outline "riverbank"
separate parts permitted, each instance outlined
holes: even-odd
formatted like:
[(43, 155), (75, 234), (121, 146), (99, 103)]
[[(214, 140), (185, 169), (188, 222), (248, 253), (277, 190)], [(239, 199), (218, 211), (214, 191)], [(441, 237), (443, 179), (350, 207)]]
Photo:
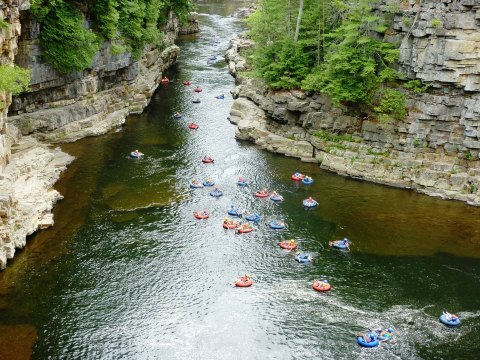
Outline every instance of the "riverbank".
[(25, 246), (27, 236), (40, 229), (54, 225), (52, 211), (54, 204), (63, 197), (53, 187), (73, 158), (50, 144), (76, 141), (85, 137), (101, 135), (121, 127), (129, 114), (140, 114), (148, 105), (153, 94), (159, 85), (164, 72), (176, 61), (181, 49), (174, 43), (179, 35), (199, 32), (198, 14), (192, 13), (183, 28), (171, 12), (165, 27), (164, 48), (146, 46), (140, 60), (134, 62), (128, 53), (114, 55), (109, 42), (104, 43), (91, 68), (82, 72), (64, 75), (60, 74), (42, 60), (43, 51), (39, 44), (39, 26), (29, 12), (29, 1), (13, 1), (5, 13), (10, 26), (9, 31), (1, 30), (0, 43), (9, 49), (9, 62), (31, 69), (32, 75), (29, 91), (15, 96), (2, 98), (7, 106), (0, 115), (2, 142), (0, 153), (3, 164), (0, 182), (0, 269), (5, 269), (8, 259), (14, 258), (15, 250)]
[[(231, 40), (229, 49), (226, 54), (229, 71), (236, 79), (236, 88), (232, 92), (234, 99), (229, 120), (237, 126), (236, 139), (250, 141), (267, 150), (301, 159), (302, 161), (318, 163), (321, 168), (341, 175), (391, 186), (414, 190), (431, 196), (462, 201), (474, 206), (480, 206), (480, 167), (475, 143), (471, 148), (465, 148), (463, 140), (454, 148), (444, 146), (445, 129), (441, 121), (429, 123), (427, 130), (422, 116), (424, 112), (433, 110), (429, 105), (428, 98), (434, 96), (426, 94), (409, 101), (423, 111), (419, 113), (412, 112), (404, 122), (382, 123), (368, 120), (349, 115), (347, 108), (334, 106), (326, 95), (308, 93), (299, 90), (285, 91), (272, 91), (260, 80), (252, 77), (242, 51), (254, 45), (251, 40), (239, 36)], [(454, 106), (448, 102), (457, 100), (443, 96), (444, 107)], [(447, 124), (451, 119), (446, 118), (443, 123)]]

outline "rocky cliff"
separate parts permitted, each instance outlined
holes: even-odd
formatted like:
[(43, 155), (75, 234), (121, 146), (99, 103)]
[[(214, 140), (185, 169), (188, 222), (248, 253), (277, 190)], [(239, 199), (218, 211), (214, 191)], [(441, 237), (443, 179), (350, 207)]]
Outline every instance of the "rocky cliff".
[[(401, 45), (399, 68), (409, 79), (421, 79), (431, 85), (430, 89), (423, 93), (405, 92), (408, 96), (408, 116), (404, 121), (385, 123), (354, 117), (343, 107), (335, 107), (327, 96), (296, 91), (271, 91), (261, 81), (247, 77), (242, 71), (249, 68), (241, 54), (241, 50), (252, 45), (248, 39), (234, 39), (226, 56), (230, 71), (236, 77), (238, 85), (233, 94), (236, 99), (232, 107), (230, 120), (237, 125), (237, 138), (250, 140), (269, 150), (319, 163), (321, 167), (348, 176), (400, 187), (416, 189), (417, 191), (444, 198), (461, 200), (473, 205), (480, 205), (480, 166), (479, 161), (480, 139), (480, 2), (470, 0), (411, 0), (402, 2), (395, 12), (386, 39)], [(385, 11), (385, 1), (376, 11)]]
[[(0, 269), (4, 268), (8, 259), (14, 257), (15, 249), (25, 246), (27, 236), (38, 229), (53, 225), (52, 208), (61, 195), (52, 187), (73, 158), (59, 149), (52, 148), (49, 144), (56, 142), (74, 141), (83, 137), (102, 134), (123, 124), (129, 114), (142, 112), (159, 84), (163, 73), (176, 60), (180, 50), (174, 43), (179, 32), (186, 33), (199, 32), (197, 14), (193, 13), (185, 27), (181, 28), (176, 18), (171, 13), (165, 29), (165, 46), (162, 50), (151, 46), (146, 46), (140, 61), (132, 61), (129, 54), (114, 55), (108, 42), (104, 42), (91, 67), (85, 71), (62, 75), (43, 61), (39, 40), (40, 27), (28, 11), (30, 4), (28, 0), (7, 0), (0, 8), (0, 17), (11, 25), (6, 29), (0, 29), (0, 64), (5, 65), (15, 64), (32, 70), (30, 90), (12, 98), (9, 94), (0, 94), (0, 99), (7, 105), (0, 113)], [(9, 110), (7, 123), (7, 106)]]

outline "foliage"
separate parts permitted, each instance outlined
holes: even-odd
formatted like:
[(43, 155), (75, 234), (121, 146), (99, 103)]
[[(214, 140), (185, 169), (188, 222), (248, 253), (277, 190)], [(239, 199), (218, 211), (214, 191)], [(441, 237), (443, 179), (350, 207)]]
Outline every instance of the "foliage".
[(405, 105), (406, 107), (406, 98), (405, 94), (397, 90), (387, 89), (381, 97), (378, 105), (373, 108), (381, 117), (381, 119), (385, 119), (385, 115), (391, 115), (394, 119), (401, 120), (405, 118), (406, 114)]
[(126, 51), (131, 52), (133, 60), (139, 58), (146, 44), (150, 44), (161, 47), (163, 38), (162, 26), (167, 23), (169, 11), (174, 12), (178, 18), (184, 21), (192, 9), (192, 0), (79, 0), (75, 1), (67, 0), (32, 0), (31, 12), (41, 25), (40, 37), (46, 60), (62, 73), (79, 70), (84, 70), (90, 66), (103, 40), (109, 40), (112, 44), (112, 54), (119, 54)]
[(466, 160), (468, 161), (472, 161), (474, 158), (474, 157), (470, 150), (467, 150), (464, 154)]
[[(21, 68), (16, 66), (13, 67), (0, 65), (0, 92), (6, 92), (16, 94), (29, 89), (28, 88), (31, 73), (30, 70)], [(1, 109), (5, 104), (0, 104)]]
[(10, 26), (10, 24), (6, 21), (0, 18), (0, 29), (5, 29), (5, 30), (9, 28)]
[(443, 27), (443, 24), (441, 20), (434, 18), (431, 22), (431, 26), (436, 29)]
[(313, 135), (325, 141), (334, 142), (348, 141), (349, 142), (355, 142), (359, 141), (352, 136), (353, 135), (345, 134), (335, 134), (319, 130), (321, 131), (314, 131)]
[(430, 84), (426, 84), (422, 85), (422, 82), (418, 79), (414, 79), (416, 80), (411, 80), (406, 83), (403, 85), (405, 89), (412, 91), (415, 93), (422, 93), (427, 91), (431, 86)]

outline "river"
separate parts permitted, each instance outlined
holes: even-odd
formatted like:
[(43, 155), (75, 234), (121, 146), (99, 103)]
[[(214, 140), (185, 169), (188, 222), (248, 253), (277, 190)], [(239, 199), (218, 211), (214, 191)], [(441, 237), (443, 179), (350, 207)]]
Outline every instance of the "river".
[[(230, 15), (242, 2), (229, 0), (204, 1), (199, 4), (202, 33), (183, 37), (177, 42), (183, 51), (177, 64), (166, 73), (172, 83), (159, 87), (144, 114), (130, 117), (121, 131), (64, 145), (63, 149), (77, 157), (56, 187), (66, 198), (55, 207), (55, 227), (36, 233), (0, 275), (0, 353), (4, 358), (29, 359), (441, 359), (474, 359), (480, 354), (480, 210), (458, 202), (442, 201), (412, 192), (344, 178), (291, 158), (275, 155), (234, 139), (235, 128), (227, 120), (232, 101), (229, 92), (234, 84), (222, 60), (230, 38), (243, 29), (243, 23)], [(260, 212), (264, 218), (251, 234), (238, 235), (221, 227), (228, 205)], [(373, 349), (361, 349), (355, 342), (355, 333), (378, 326), (395, 328), (395, 340)], [(281, 240), (295, 238), (302, 249), (314, 255), (315, 262), (302, 266), (276, 244)], [(219, 199), (209, 197), (209, 188), (192, 190), (187, 187), (192, 179), (213, 178), (225, 195)], [(459, 314), (464, 324), (458, 329), (447, 329), (437, 321), (443, 308)], [(285, 197), (283, 204), (254, 198), (253, 191), (263, 187), (277, 191)], [(327, 277), (334, 289), (326, 295), (311, 290), (313, 279)], [(309, 187), (293, 182), (289, 176), (297, 169), (314, 177), (315, 183)], [(350, 237), (352, 251), (341, 252), (330, 249), (327, 241)], [(243, 289), (232, 287), (232, 281), (247, 272), (253, 276), (254, 286)], [(286, 220), (289, 229), (283, 231), (269, 230), (265, 222), (275, 218)], [(203, 87), (200, 104), (193, 104), (194, 88), (182, 85), (185, 79)], [(320, 202), (317, 210), (305, 211), (300, 203), (310, 195)], [(192, 212), (207, 208), (212, 216), (204, 222), (193, 219)], [(143, 160), (130, 159), (128, 154), (136, 148), (147, 154)], [(247, 178), (252, 186), (240, 189), (235, 183), (239, 176)], [(201, 164), (200, 159), (207, 154), (215, 157), (215, 164)], [(192, 120), (201, 126), (194, 132), (185, 126)], [(175, 110), (183, 113), (183, 119), (172, 119)], [(214, 64), (207, 64), (209, 56), (218, 57)], [(225, 93), (225, 100), (214, 98)]]

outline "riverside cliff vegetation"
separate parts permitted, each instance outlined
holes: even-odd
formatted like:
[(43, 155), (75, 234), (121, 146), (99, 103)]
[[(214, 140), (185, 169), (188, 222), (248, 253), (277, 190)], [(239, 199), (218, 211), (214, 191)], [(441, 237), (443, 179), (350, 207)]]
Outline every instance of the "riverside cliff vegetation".
[(162, 28), (167, 22), (169, 13), (173, 12), (181, 21), (185, 20), (188, 14), (192, 9), (192, 2), (188, 0), (83, 0), (79, 1), (59, 0), (33, 0), (31, 10), (34, 17), (41, 25), (40, 40), (44, 52), (45, 60), (61, 73), (86, 70), (92, 63), (103, 41), (107, 40), (111, 42), (112, 52), (118, 54), (129, 52), (134, 60), (139, 58), (146, 44), (162, 46), (163, 35)]
[(249, 58), (254, 68), (254, 74), (262, 78), (274, 89), (286, 89), (299, 88), (328, 94), (336, 104), (343, 104), (361, 111), (372, 113), (381, 120), (400, 119), (404, 117), (406, 98), (403, 92), (396, 89), (398, 80), (402, 76), (391, 66), (398, 60), (399, 52), (394, 44), (382, 41), (382, 36), (389, 28), (388, 22), (375, 14), (372, 7), (376, 0), (354, 0), (347, 2), (336, 0), (260, 0), (258, 10), (248, 19), (250, 37), (255, 41), (256, 46)]

